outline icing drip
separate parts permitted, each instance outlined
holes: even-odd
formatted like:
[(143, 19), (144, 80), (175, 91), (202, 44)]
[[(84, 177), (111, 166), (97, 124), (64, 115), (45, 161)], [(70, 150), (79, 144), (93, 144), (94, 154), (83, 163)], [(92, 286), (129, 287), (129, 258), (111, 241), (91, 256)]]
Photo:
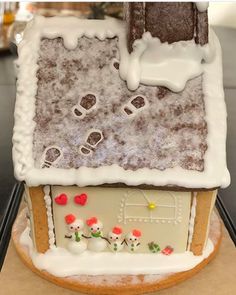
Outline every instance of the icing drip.
[[(169, 273), (185, 271), (193, 268), (211, 254), (214, 248), (213, 243), (209, 240), (202, 256), (194, 256), (192, 252), (189, 251), (179, 254), (174, 253), (167, 257), (163, 254), (136, 254), (121, 252), (116, 253), (108, 252), (96, 253), (85, 250), (81, 255), (74, 255), (64, 248), (56, 248), (48, 250), (45, 254), (40, 254), (34, 251), (33, 248), (32, 241), (29, 236), (29, 228), (26, 228), (20, 238), (20, 243), (28, 247), (30, 256), (35, 266), (39, 269), (44, 270), (58, 277), (65, 277), (75, 275), (101, 275), (124, 274), (138, 275), (139, 274), (167, 274)], [(130, 268), (127, 269), (127, 265), (132, 265), (132, 269)]]
[(207, 10), (209, 6), (209, 2), (201, 1), (203, 2), (196, 2), (196, 5), (199, 12), (203, 12)]
[[(161, 43), (158, 38), (153, 38), (149, 32), (146, 32), (141, 39), (135, 41), (133, 51), (126, 61), (127, 66), (126, 74), (121, 73), (123, 79), (127, 80), (127, 85), (130, 90), (134, 90), (138, 88), (140, 83), (147, 85), (157, 86), (163, 86), (168, 88), (175, 92), (178, 92), (183, 90), (187, 81), (195, 77), (200, 75), (203, 71), (202, 61), (209, 62), (213, 60), (215, 54), (214, 51), (214, 42), (211, 38), (208, 44), (201, 46), (195, 44), (194, 40), (188, 41), (182, 41), (171, 44), (165, 43)], [(121, 59), (126, 58), (121, 55)]]
[(189, 251), (190, 249), (191, 244), (193, 237), (194, 229), (194, 225), (196, 213), (196, 203), (197, 205), (196, 193), (194, 193), (194, 194), (191, 210), (190, 214), (189, 229), (189, 234), (187, 250)]
[(49, 248), (52, 249), (55, 247), (55, 240), (54, 227), (52, 211), (51, 203), (50, 190), (50, 186), (46, 185), (48, 186), (44, 186), (44, 190), (43, 188), (45, 194), (44, 198), (46, 206), (47, 214), (48, 228), (49, 244)]

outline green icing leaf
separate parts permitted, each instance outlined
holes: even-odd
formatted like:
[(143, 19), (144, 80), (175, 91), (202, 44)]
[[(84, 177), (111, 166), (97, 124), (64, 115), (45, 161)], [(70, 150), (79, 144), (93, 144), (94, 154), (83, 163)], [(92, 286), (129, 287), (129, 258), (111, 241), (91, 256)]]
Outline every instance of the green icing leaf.
[(153, 253), (157, 253), (161, 250), (159, 245), (158, 244), (154, 242), (149, 242), (151, 243), (148, 243), (149, 250)]

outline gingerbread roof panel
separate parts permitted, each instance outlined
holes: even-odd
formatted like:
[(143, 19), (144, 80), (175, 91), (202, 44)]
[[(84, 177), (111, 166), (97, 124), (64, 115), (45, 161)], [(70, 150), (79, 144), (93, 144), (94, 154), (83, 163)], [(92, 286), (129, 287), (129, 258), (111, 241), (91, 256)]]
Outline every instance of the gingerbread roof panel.
[[(141, 83), (134, 89), (129, 89), (122, 73), (124, 66), (124, 36), (123, 23), (111, 21), (83, 21), (72, 18), (67, 19), (63, 28), (58, 25), (58, 17), (51, 20), (40, 18), (31, 23), (19, 49), (19, 59), (18, 94), (15, 115), (14, 146), (13, 151), (16, 176), (30, 185), (49, 184), (58, 184), (97, 185), (107, 183), (123, 183), (129, 185), (179, 186), (189, 188), (210, 188), (228, 185), (229, 175), (226, 167), (225, 156), (226, 114), (223, 95), (219, 47), (214, 60), (204, 66), (204, 70), (196, 76), (187, 80), (182, 91), (175, 92), (161, 85), (145, 85)], [(70, 33), (71, 26), (76, 24), (81, 30)], [(34, 39), (34, 45), (31, 53), (28, 49)], [(177, 74), (185, 69), (174, 69)], [(215, 45), (219, 46), (214, 35)]]

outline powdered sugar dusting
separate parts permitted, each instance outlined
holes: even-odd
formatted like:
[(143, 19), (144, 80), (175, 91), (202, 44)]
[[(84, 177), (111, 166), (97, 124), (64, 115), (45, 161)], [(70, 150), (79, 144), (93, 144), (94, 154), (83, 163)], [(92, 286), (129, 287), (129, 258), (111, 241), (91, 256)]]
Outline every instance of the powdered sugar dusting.
[[(116, 38), (102, 41), (95, 38), (82, 37), (78, 40), (78, 45), (75, 50), (69, 50), (64, 47), (62, 39), (58, 38), (53, 40), (45, 39), (41, 41), (38, 76), (38, 90), (36, 100), (36, 114), (34, 119), (36, 123), (34, 134), (34, 146), (33, 151), (35, 162), (35, 167), (39, 168), (44, 150), (49, 146), (59, 146), (63, 153), (63, 157), (53, 167), (62, 168), (97, 167), (107, 165), (117, 164), (125, 169), (136, 170), (140, 168), (154, 168), (162, 170), (179, 166), (185, 169), (204, 171), (204, 154), (207, 148), (206, 138), (207, 134), (207, 126), (204, 118), (205, 113), (202, 89), (202, 76), (198, 77), (188, 82), (184, 91), (178, 93), (174, 93), (161, 87), (154, 87), (141, 85), (136, 91), (132, 92), (127, 89), (125, 82), (120, 79), (118, 71), (113, 65), (114, 59), (119, 60), (118, 42)], [(90, 92), (96, 96), (97, 103), (93, 110), (80, 119), (75, 117), (71, 111), (81, 98)], [(79, 154), (79, 147), (86, 144), (86, 135), (89, 129), (100, 129), (105, 139), (95, 147), (90, 157)], [(122, 108), (136, 95), (144, 96), (149, 105), (131, 116), (127, 115)]]
[[(74, 152), (76, 145), (68, 145), (79, 139), (82, 132), (73, 134), (74, 140), (70, 140), (71, 132), (67, 127), (71, 127), (70, 120), (66, 116), (68, 109), (59, 108), (55, 101), (38, 109), (37, 114), (40, 118), (42, 130), (41, 134), (34, 135), (36, 123), (35, 116), (38, 85), (38, 78), (36, 77), (39, 67), (38, 63), (42, 38), (48, 38), (56, 41), (58, 37), (62, 38), (65, 45), (73, 52), (82, 36), (89, 38), (91, 41), (99, 39), (101, 43), (114, 40), (115, 35), (119, 40), (119, 52), (121, 56), (120, 64), (116, 61), (120, 58), (113, 58), (109, 68), (113, 79), (104, 79), (104, 73), (94, 69), (93, 65), (98, 63), (93, 60), (90, 64), (94, 73), (91, 89), (96, 89), (96, 82), (100, 80), (99, 88), (103, 97), (105, 90), (115, 83), (116, 78), (113, 74), (119, 71), (124, 80), (124, 71), (127, 67), (128, 53), (127, 49), (125, 24), (112, 19), (102, 20), (81, 20), (77, 18), (53, 17), (55, 18), (36, 17), (28, 24), (24, 34), (24, 38), (18, 47), (19, 58), (17, 64), (19, 68), (18, 77), (17, 97), (14, 116), (15, 120), (13, 139), (13, 158), (15, 175), (18, 180), (25, 181), (28, 186), (34, 186), (46, 184), (75, 185), (83, 186), (122, 182), (128, 185), (139, 185), (144, 184), (158, 186), (171, 185), (194, 189), (203, 188), (227, 187), (230, 182), (230, 176), (227, 168), (225, 143), (226, 139), (226, 108), (223, 94), (221, 51), (219, 42), (212, 29), (210, 32), (216, 52), (214, 60), (210, 63), (203, 63), (204, 70), (202, 78), (202, 85), (204, 96), (204, 105), (195, 97), (198, 106), (204, 110), (207, 129), (206, 144), (202, 143), (200, 148), (204, 155), (203, 159), (194, 158), (194, 151), (199, 151), (198, 146), (191, 145), (192, 137), (191, 131), (187, 135), (191, 134), (187, 162), (184, 154), (180, 154), (178, 150), (173, 158), (171, 149), (162, 149), (159, 161), (161, 168), (169, 163), (172, 168), (163, 169), (135, 168), (137, 163), (146, 166), (144, 159), (134, 153), (138, 139), (138, 148), (142, 147), (139, 142), (147, 141), (142, 122), (138, 128), (139, 135), (135, 136), (132, 128), (126, 134), (123, 130), (133, 126), (134, 122), (144, 113), (145, 108), (131, 116), (123, 110), (128, 101), (122, 105), (123, 115), (129, 118), (119, 131), (119, 134), (128, 135), (129, 142), (127, 155), (123, 153), (127, 169), (118, 164), (122, 161), (122, 155), (116, 153), (121, 150), (116, 145), (125, 143), (116, 136), (116, 141), (109, 145), (109, 149), (115, 149), (113, 153), (100, 149), (102, 142), (97, 145), (95, 149), (83, 148), (83, 157), (94, 158), (93, 165), (99, 165), (96, 154), (104, 154), (103, 164), (107, 161), (108, 165), (101, 165), (96, 168), (91, 168), (89, 161), (84, 161), (89, 165), (81, 166), (77, 169), (64, 169), (60, 167), (76, 167), (78, 160)], [(42, 159), (44, 169), (39, 168), (39, 162), (40, 155), (47, 144), (58, 140), (60, 145), (50, 145), (50, 148), (55, 147), (64, 156), (51, 163), (46, 159)], [(64, 90), (56, 86), (56, 91), (60, 97), (60, 104), (64, 93), (64, 98), (69, 102), (68, 94), (72, 88), (73, 78), (65, 74), (62, 83), (69, 83)], [(77, 112), (72, 114), (77, 123), (75, 130), (79, 129), (81, 121), (81, 109), (77, 110), (74, 106), (78, 107), (79, 98), (71, 110)], [(54, 108), (56, 113), (61, 112), (62, 123), (56, 126), (51, 117), (43, 113), (52, 113)], [(169, 91), (162, 87), (153, 87), (157, 90), (159, 101), (168, 97)], [(123, 103), (122, 96), (127, 94), (123, 84), (122, 92), (118, 91), (120, 100), (115, 102), (117, 108)], [(45, 88), (56, 78), (42, 74)], [(159, 115), (165, 122), (172, 123), (169, 108), (166, 117), (164, 112)], [(82, 83), (77, 89), (83, 88), (88, 75), (85, 69), (81, 76)], [(196, 89), (189, 89), (189, 83), (183, 92), (191, 97)], [(193, 125), (192, 131), (206, 132), (206, 128), (202, 129), (200, 125)], [(93, 56), (97, 48), (92, 45), (93, 50), (88, 49), (88, 59)], [(179, 112), (188, 112), (197, 106), (191, 105)], [(51, 100), (50, 95), (54, 93), (51, 87), (51, 92), (45, 93), (45, 100)], [(87, 111), (82, 114), (90, 123), (94, 118), (89, 117)], [(191, 125), (181, 125), (177, 127), (176, 133), (181, 128), (191, 128)], [(174, 149), (180, 142), (170, 142), (170, 146)], [(151, 89), (140, 87), (147, 94), (151, 93)], [(203, 170), (191, 170), (196, 164), (197, 168), (204, 166)], [(107, 126), (112, 127), (114, 115), (111, 121), (107, 121)], [(180, 67), (172, 71), (177, 75), (182, 68)], [(160, 150), (154, 153), (154, 160), (159, 156)], [(60, 61), (60, 57), (55, 50), (56, 61)], [(200, 119), (201, 115), (193, 113), (194, 117)], [(34, 148), (34, 140), (38, 140), (37, 146)], [(66, 155), (60, 146), (66, 147)], [(110, 161), (115, 163), (118, 158), (119, 163), (110, 165)], [(174, 134), (166, 132), (167, 138)], [(166, 161), (171, 156), (174, 162)], [(69, 60), (65, 60), (64, 71)], [(142, 154), (145, 158), (153, 154)], [(149, 123), (153, 130), (158, 128)], [(52, 61), (48, 59), (48, 63), (52, 62), (54, 57), (51, 53)], [(96, 94), (90, 92), (79, 95)], [(61, 135), (66, 130), (66, 138)], [(104, 136), (103, 144), (108, 142)], [(57, 132), (48, 132), (50, 128)], [(129, 151), (133, 152), (133, 159), (132, 159)], [(176, 160), (181, 164), (176, 167)], [(97, 110), (92, 108), (90, 114)], [(115, 93), (117, 88), (111, 87)], [(173, 98), (179, 100), (180, 95)], [(54, 71), (58, 76), (61, 72)], [(55, 66), (55, 59), (51, 67)], [(105, 115), (102, 119), (109, 119)], [(62, 136), (64, 142), (59, 141)], [(109, 154), (112, 158), (106, 159)], [(114, 97), (110, 91), (109, 96)], [(187, 142), (185, 138), (181, 143)], [(80, 61), (74, 61), (79, 65)], [(141, 151), (146, 153), (148, 149)], [(43, 143), (42, 138), (47, 140)], [(45, 168), (50, 165), (50, 169)], [(89, 77), (91, 73), (89, 69)], [(114, 134), (113, 130), (110, 134)]]

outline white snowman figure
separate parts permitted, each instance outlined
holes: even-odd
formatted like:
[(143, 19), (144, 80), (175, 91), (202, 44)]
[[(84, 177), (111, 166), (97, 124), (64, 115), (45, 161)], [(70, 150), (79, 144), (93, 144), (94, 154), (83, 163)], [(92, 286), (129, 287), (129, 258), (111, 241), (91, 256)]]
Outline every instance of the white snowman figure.
[(116, 252), (122, 251), (123, 247), (124, 249), (124, 244), (125, 240), (122, 241), (122, 232), (123, 232), (121, 228), (119, 227), (114, 227), (108, 234), (109, 247), (111, 251)]
[(68, 230), (68, 234), (65, 235), (65, 238), (71, 239), (68, 242), (67, 246), (68, 250), (74, 254), (79, 254), (85, 251), (87, 247), (87, 245), (82, 236), (83, 235), (83, 231), (82, 230), (84, 226), (84, 224), (83, 220), (79, 219), (77, 219), (75, 215), (71, 214), (65, 216), (65, 221), (67, 225)]
[(135, 229), (133, 230), (129, 233), (126, 236), (126, 245), (129, 252), (133, 252), (137, 251), (140, 245), (140, 241), (141, 235), (142, 235), (140, 230)]
[(104, 251), (107, 246), (107, 242), (105, 237), (104, 239), (102, 232), (103, 226), (102, 222), (95, 217), (92, 217), (86, 221), (87, 226), (89, 227), (91, 236), (88, 242), (88, 249), (92, 251), (99, 252)]

